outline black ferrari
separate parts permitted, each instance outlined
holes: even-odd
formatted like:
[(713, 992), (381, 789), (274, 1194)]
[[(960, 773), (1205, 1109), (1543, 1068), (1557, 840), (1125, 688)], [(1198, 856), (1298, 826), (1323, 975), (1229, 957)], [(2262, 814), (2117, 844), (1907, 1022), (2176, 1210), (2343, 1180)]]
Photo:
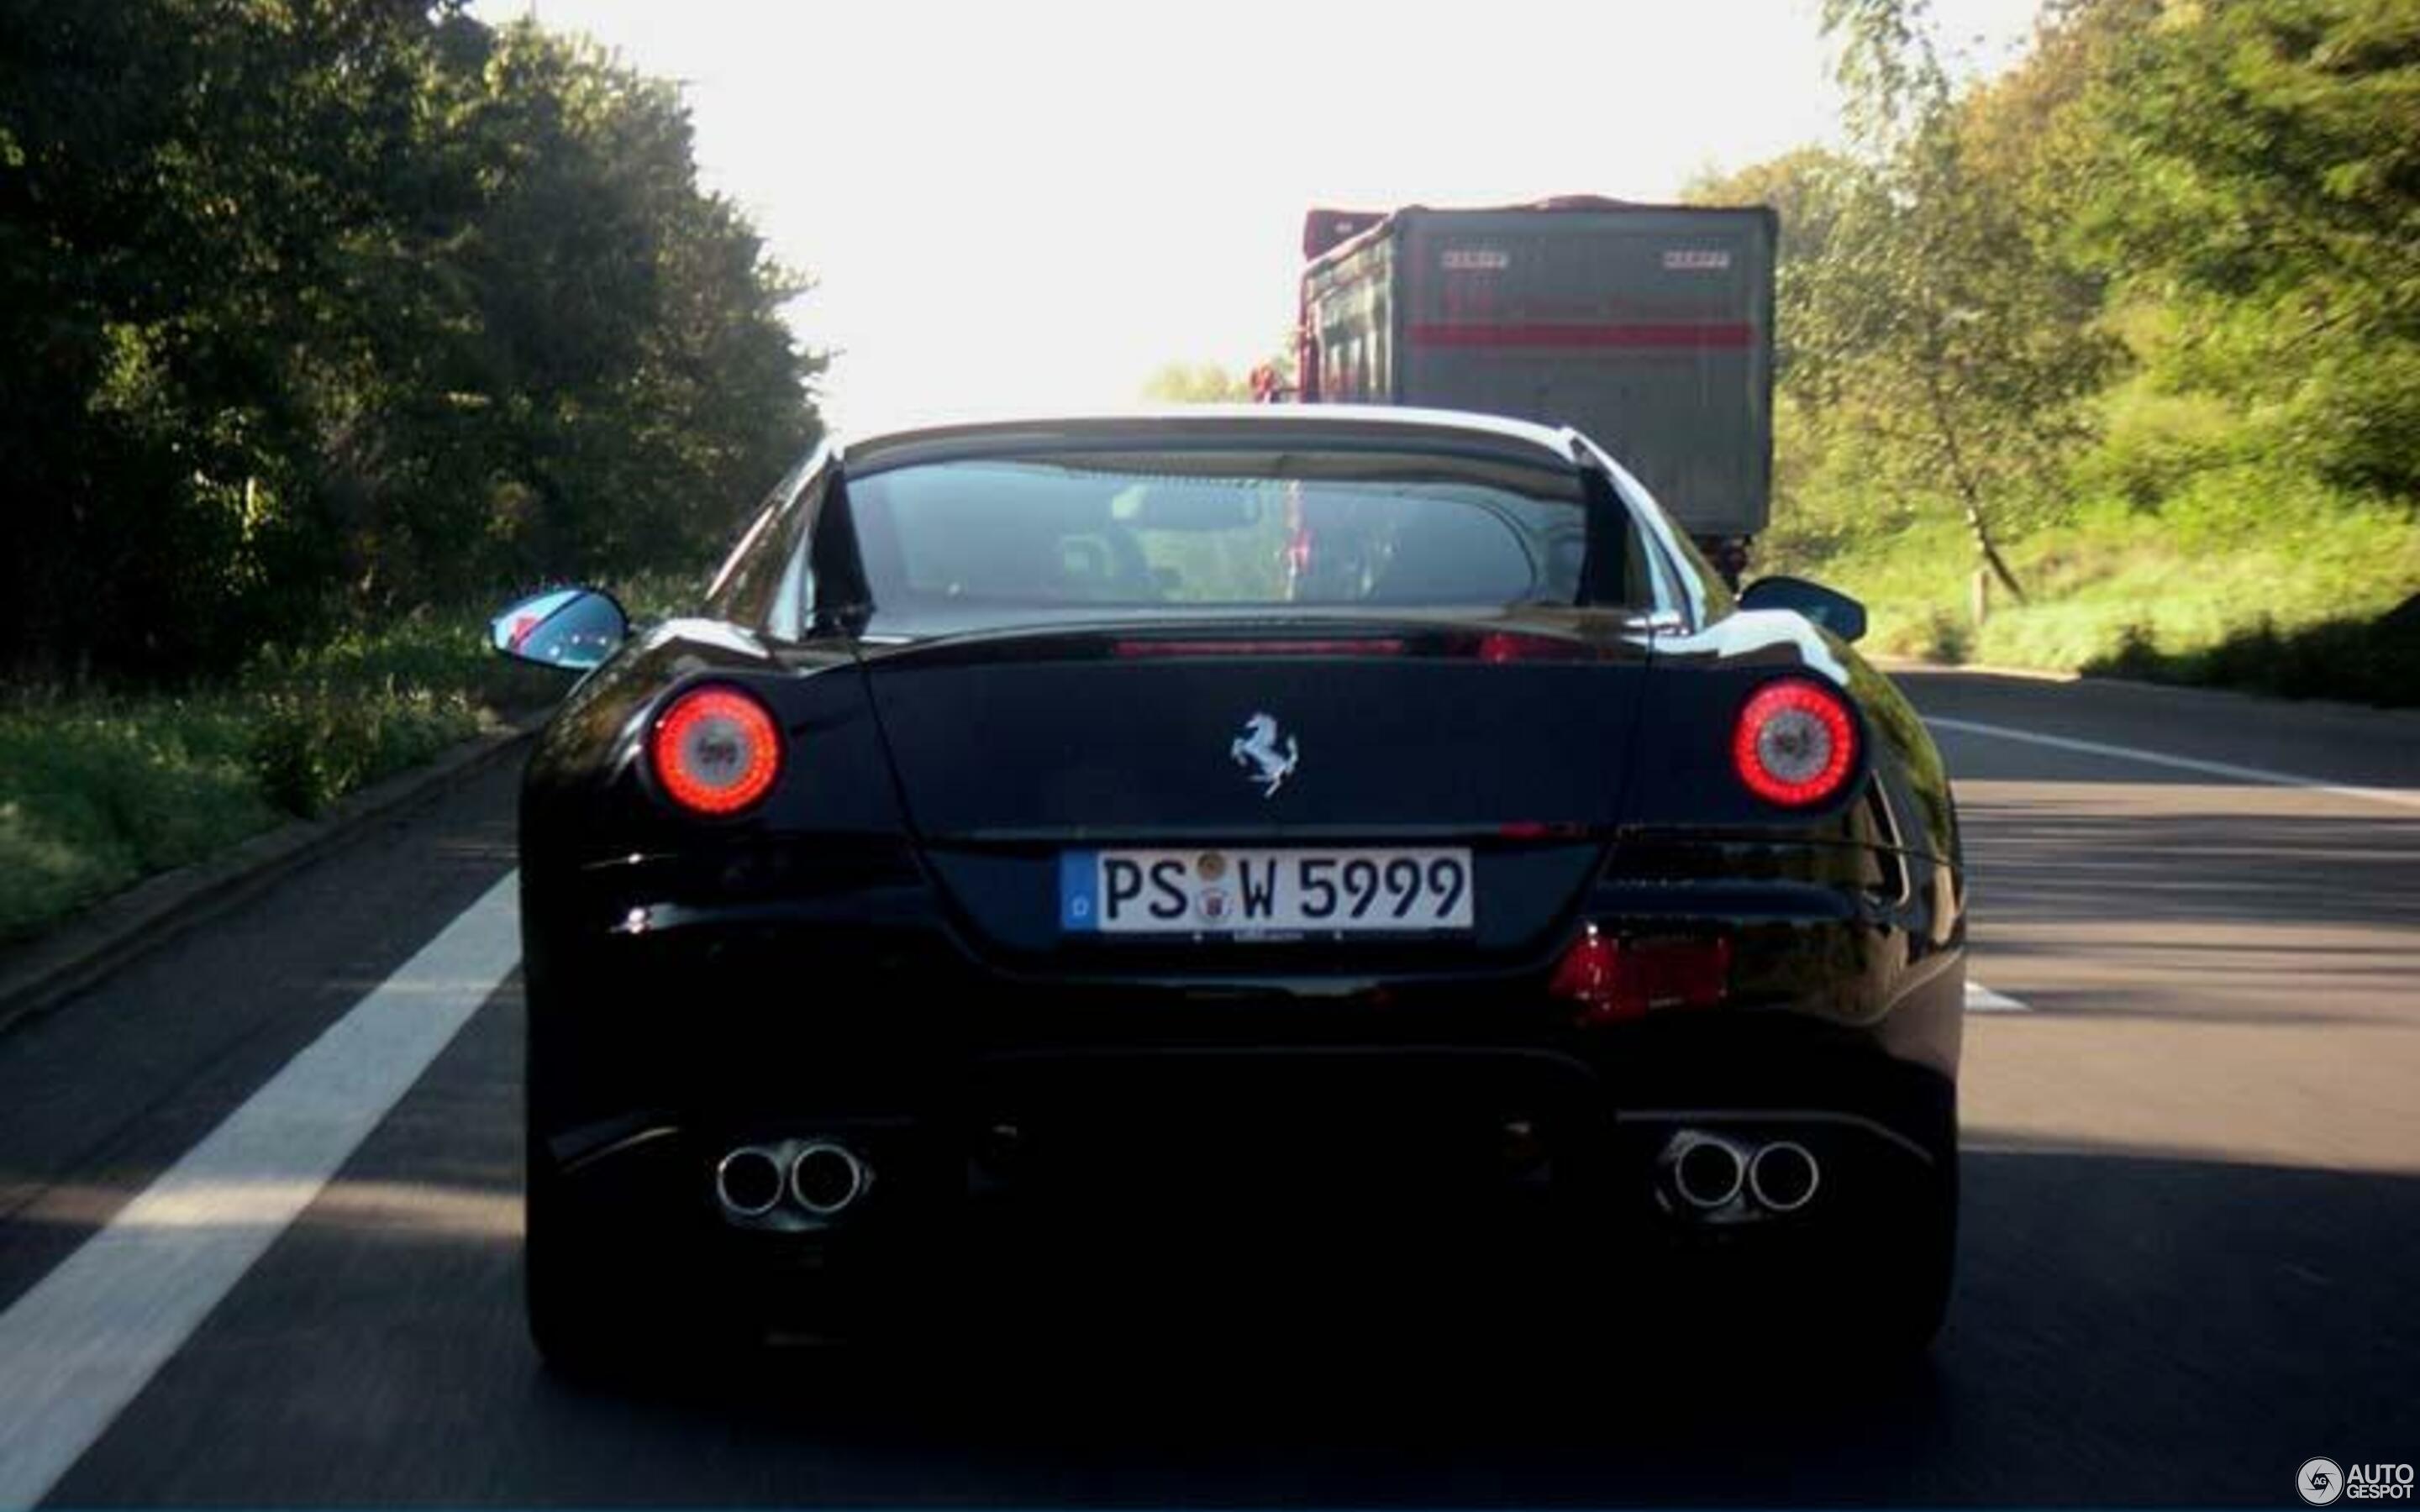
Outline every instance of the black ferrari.
[[(1865, 1348), (1920, 1349), (1941, 1321), (1953, 1263), (1964, 903), (1956, 813), (1935, 746), (1900, 694), (1851, 649), (1865, 617), (1854, 600), (1793, 579), (1758, 580), (1735, 599), (1621, 466), (1574, 431), (1419, 409), (1271, 407), (924, 428), (820, 448), (775, 488), (690, 616), (634, 629), (605, 594), (567, 589), (516, 605), (494, 624), (499, 650), (583, 672), (535, 747), (520, 810), (527, 1025), (527, 1306), (536, 1344), (554, 1362), (595, 1365), (699, 1339), (837, 1333), (996, 1294), (1007, 1256), (1067, 1236), (1182, 1232), (1245, 1241), (1273, 1275), (1319, 1266), (1331, 1236), (1519, 1245), (1590, 1305), (1652, 1314), (1685, 1286), (1699, 1315), (1848, 1331)], [(1152, 1250), (1062, 1249), (1066, 1265), (1113, 1253), (1129, 1281)]]

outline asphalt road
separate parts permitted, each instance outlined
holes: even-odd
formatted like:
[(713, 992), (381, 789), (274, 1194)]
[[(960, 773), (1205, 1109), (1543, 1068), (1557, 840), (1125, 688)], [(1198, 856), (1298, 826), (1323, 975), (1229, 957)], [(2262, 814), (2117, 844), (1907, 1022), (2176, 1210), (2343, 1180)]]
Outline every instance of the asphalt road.
[[(1407, 1329), (1367, 1354), (1307, 1338), (1182, 1351), (1125, 1347), (1123, 1321), (1063, 1341), (858, 1375), (830, 1355), (778, 1356), (745, 1379), (600, 1396), (545, 1376), (523, 1342), (517, 1292), (519, 984), (481, 978), (460, 928), (510, 867), (511, 774), (499, 772), (281, 885), (204, 933), (139, 960), (80, 1000), (0, 1040), (0, 1486), (55, 1504), (1452, 1503), (2290, 1504), (2300, 1463), (2420, 1460), (2420, 718), (2119, 687), (1921, 672), (1905, 680), (1943, 739), (1966, 818), (1977, 911), (1975, 977), (1994, 994), (1970, 1021), (1964, 1089), (1966, 1217), (1958, 1303), (1927, 1367), (1902, 1378), (1774, 1377), (1603, 1343), (1582, 1359), (1536, 1338), (1474, 1351)], [(271, 1174), (302, 1052), (380, 984), (389, 1023), (441, 1053), (356, 1047), (400, 1096), (386, 1117), (368, 1092), (347, 1105), (374, 1127), (323, 1187)], [(188, 1254), (198, 1232), (225, 1268), (216, 1290)], [(468, 1022), (436, 1019), (452, 992)]]

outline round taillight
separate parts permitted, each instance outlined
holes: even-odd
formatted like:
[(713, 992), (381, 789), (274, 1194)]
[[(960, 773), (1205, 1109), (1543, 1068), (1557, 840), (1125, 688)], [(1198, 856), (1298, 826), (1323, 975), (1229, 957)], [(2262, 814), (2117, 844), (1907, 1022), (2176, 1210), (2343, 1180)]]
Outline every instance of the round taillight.
[(727, 687), (706, 687), (685, 693), (670, 703), (657, 720), (648, 744), (653, 773), (663, 791), (677, 806), (700, 815), (732, 815), (756, 803), (772, 788), (783, 761), (782, 735), (765, 704), (751, 695)]
[(1856, 764), (1857, 727), (1840, 695), (1826, 687), (1808, 680), (1790, 679), (1770, 683), (1758, 689), (1742, 709), (1734, 733), (1732, 752), (1735, 769), (1743, 782), (1761, 798), (1784, 807), (1806, 807), (1837, 795)]

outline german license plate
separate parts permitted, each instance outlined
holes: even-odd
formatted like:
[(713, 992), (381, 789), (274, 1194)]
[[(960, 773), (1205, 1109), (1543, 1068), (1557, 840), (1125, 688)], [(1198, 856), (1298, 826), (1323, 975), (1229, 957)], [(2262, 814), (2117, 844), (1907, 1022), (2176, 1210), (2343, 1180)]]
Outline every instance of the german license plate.
[(1063, 932), (1111, 934), (1369, 933), (1469, 931), (1474, 921), (1474, 872), (1467, 848), (1372, 849), (1111, 850), (1063, 852), (1060, 872), (1062, 926)]

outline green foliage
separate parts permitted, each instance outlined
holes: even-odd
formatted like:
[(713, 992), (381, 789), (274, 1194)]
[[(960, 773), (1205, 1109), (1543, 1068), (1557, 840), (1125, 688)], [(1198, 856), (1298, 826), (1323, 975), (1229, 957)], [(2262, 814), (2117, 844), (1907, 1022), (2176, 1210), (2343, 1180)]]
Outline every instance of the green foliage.
[(1867, 475), (1867, 491), (1931, 496), (1956, 507), (1981, 557), (2013, 594), (2021, 588), (1997, 548), (1995, 532), (2040, 512), (2059, 464), (2089, 436), (2089, 399), (2107, 378), (2118, 352), (2095, 325), (2100, 285), (2054, 255), (2028, 186), (2037, 179), (2044, 122), (2063, 103), (2059, 91), (2004, 89), (1956, 96), (1928, 39), (1922, 0), (1827, 0), (1826, 23), (1842, 40), (1841, 65), (1862, 146), (1854, 157), (1803, 150), (1726, 183), (1700, 186), (1705, 199), (1763, 198), (1786, 212), (1780, 322), (1789, 334), (1781, 382), (1825, 441), (1864, 451), (1879, 465)]
[(258, 787), (250, 760), (251, 711), (223, 695), (201, 699), (30, 701), (0, 713), (0, 938), (19, 935), (123, 887), (146, 873), (192, 861), (277, 821), (279, 810)]
[(1170, 363), (1162, 365), (1144, 382), (1142, 397), (1157, 402), (1177, 404), (1249, 403), (1254, 398), (1248, 375), (1232, 374), (1218, 363)]
[(1920, 654), (1926, 660), (1944, 665), (1959, 665), (1970, 660), (1972, 651), (1972, 632), (1966, 624), (1955, 614), (1936, 608), (1925, 620)]
[[(1784, 217), (1775, 525), (1760, 548), (1764, 566), (1823, 577), (1869, 600), (1877, 645), (1907, 654), (2239, 683), (2382, 691), (2391, 681), (2372, 625), (2420, 585), (2420, 8), (2407, 0), (2063, 0), (2047, 8), (2032, 53), (1998, 79), (1956, 88), (1936, 57), (1924, 0), (1826, 0), (1857, 127), (1850, 152), (1805, 149), (1696, 187), (1694, 198), (1771, 202)], [(2030, 601), (1996, 590), (1980, 627), (1971, 609), (1978, 545)], [(2316, 647), (2366, 671), (2329, 670)]]
[(1258, 402), (1257, 386), (1269, 383), (1280, 393), (1293, 393), (1297, 381), (1297, 355), (1293, 345), (1294, 331), (1288, 326), (1265, 361), (1246, 371), (1233, 373), (1216, 362), (1188, 363), (1180, 361), (1165, 363), (1146, 379), (1140, 393), (1142, 399), (1162, 404), (1231, 404)]
[(164, 700), (146, 705), (94, 702), (28, 703), (0, 712), (0, 939), (21, 935), (116, 890), (151, 871), (184, 863), (273, 823), (277, 812), (255, 787), (246, 761), (246, 732), (240, 713), (221, 703)]
[(317, 816), (347, 794), (423, 763), (507, 715), (528, 712), (561, 695), (561, 675), (500, 659), (483, 641), (484, 609), (407, 616), (379, 629), (354, 630), (302, 654), (265, 648), (231, 681), (200, 693), (14, 693), (0, 708), (0, 940), (35, 931), (154, 872), (194, 861), (287, 818)]
[(2283, 631), (2268, 617), (2203, 649), (2177, 654), (2162, 654), (2148, 635), (2123, 640), (2112, 654), (2085, 664), (2086, 671), (2151, 680), (2245, 689), (2288, 698), (2321, 698), (2390, 706), (2420, 706), (2420, 681), (2412, 671), (2420, 665), (2420, 598), (2380, 617), (2335, 617)]
[[(2345, 499), (2308, 478), (2249, 469), (2201, 474), (2191, 491), (2150, 512), (2113, 497), (2080, 505), (2058, 528), (2034, 531), (2009, 544), (2012, 566), (2037, 588), (2030, 602), (2019, 606), (1995, 594), (1981, 627), (1972, 618), (1974, 565), (1960, 526), (1946, 517), (1828, 547), (1821, 555), (1768, 554), (1765, 568), (1810, 575), (1860, 596), (1871, 611), (1870, 644), (1886, 653), (1988, 664), (2111, 671), (2123, 659), (2139, 675), (2182, 675), (2161, 670), (2193, 667), (2195, 680), (2211, 680), (2237, 664), (2203, 668), (2201, 654), (2234, 638), (2254, 635), (2264, 618), (2283, 636), (2335, 620), (2364, 623), (2386, 613), (2420, 587), (2420, 538), (2404, 508), (2390, 501)], [(1946, 625), (1963, 631), (1962, 646), (1944, 636)]]
[(501, 658), (484, 642), (479, 613), (408, 615), (378, 630), (352, 630), (301, 653), (266, 648), (238, 679), (232, 694), (248, 716), (247, 762), (264, 797), (288, 816), (312, 817), (349, 792), (423, 763), (482, 729), (489, 712), (538, 707), (563, 689), (559, 677)]
[(2078, 257), (2106, 270), (2131, 298), (2162, 305), (2170, 320), (2145, 356), (2163, 384), (2230, 396), (2261, 443), (2333, 484), (2412, 495), (2420, 488), (2420, 11), (2406, 0), (2273, 0), (2169, 9), (2117, 36), (2078, 105), (2082, 193), (2069, 237)]
[(425, 762), (478, 730), (477, 714), (468, 698), (455, 691), (440, 694), (426, 688), (389, 688), (364, 696), (323, 684), (278, 690), (263, 695), (256, 704), (249, 758), (261, 793), (274, 808), (301, 817), (316, 816), (341, 795), (385, 776)]
[(624, 573), (709, 559), (743, 510), (811, 438), (816, 421), (804, 386), (822, 364), (795, 351), (778, 312), (804, 285), (771, 263), (743, 218), (696, 184), (688, 119), (675, 90), (523, 23), (493, 30), (446, 0), (432, 7), (387, 0), (0, 0), (0, 447), (11, 477), (11, 549), (0, 566), (0, 673), (49, 681), (176, 680), (225, 671), (263, 641), (293, 642), (513, 582)]
[(807, 285), (771, 261), (743, 216), (697, 184), (688, 116), (675, 89), (526, 23), (487, 27), (453, 0), (0, 0), (0, 464), (8, 481), (8, 547), (0, 563), (0, 934), (21, 933), (158, 870), (192, 860), (287, 815), (307, 815), (561, 689), (546, 673), (495, 659), (478, 632), (514, 585), (605, 579), (659, 615), (716, 560), (738, 517), (814, 438), (809, 385), (823, 363), (795, 349), (779, 312)]

